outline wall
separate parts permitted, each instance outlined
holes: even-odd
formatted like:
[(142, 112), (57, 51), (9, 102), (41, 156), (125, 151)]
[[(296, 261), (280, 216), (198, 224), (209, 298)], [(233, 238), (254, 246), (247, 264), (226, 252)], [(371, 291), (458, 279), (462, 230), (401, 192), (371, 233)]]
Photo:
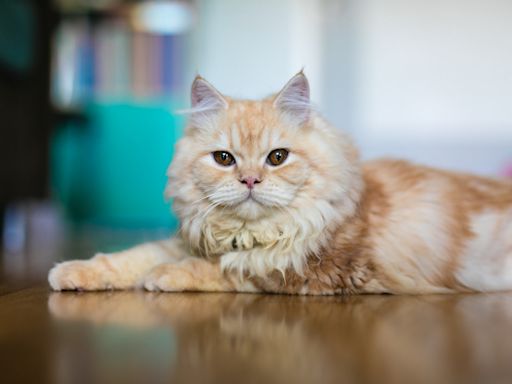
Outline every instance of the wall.
[[(198, 72), (225, 94), (248, 98), (262, 97), (279, 90), (291, 76), (304, 67), (314, 85), (313, 96), (317, 101), (321, 101), (321, 55), (319, 51), (321, 5), (319, 1), (297, 0), (282, 0), (278, 1), (266, 0), (203, 0), (198, 2), (198, 24), (194, 35), (193, 54), (190, 79)], [(304, 28), (307, 24), (312, 28)]]
[(353, 110), (352, 130), (369, 157), (390, 153), (437, 165), (485, 173), (495, 173), (512, 153), (512, 13), (512, 2), (505, 0), (432, 0), (427, 2), (418, 0), (354, 0), (354, 43), (357, 47), (353, 53), (354, 81), (351, 89)]

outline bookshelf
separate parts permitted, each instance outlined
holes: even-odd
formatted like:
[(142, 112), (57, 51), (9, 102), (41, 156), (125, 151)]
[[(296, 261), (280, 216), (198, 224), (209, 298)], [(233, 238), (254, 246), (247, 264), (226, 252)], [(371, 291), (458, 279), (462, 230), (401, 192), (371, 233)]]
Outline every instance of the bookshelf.
[(188, 55), (188, 33), (170, 34), (155, 34), (135, 29), (129, 8), (101, 9), (63, 11), (53, 42), (54, 47), (52, 65), (52, 98), (56, 106), (60, 108), (77, 107), (92, 100), (97, 101), (122, 100), (147, 101), (163, 99), (180, 99), (186, 91), (184, 81), (186, 64)]

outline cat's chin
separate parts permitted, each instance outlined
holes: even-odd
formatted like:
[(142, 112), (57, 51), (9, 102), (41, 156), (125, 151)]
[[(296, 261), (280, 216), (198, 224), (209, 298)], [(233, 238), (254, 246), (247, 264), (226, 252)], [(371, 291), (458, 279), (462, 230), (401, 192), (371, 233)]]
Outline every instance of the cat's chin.
[(264, 205), (251, 198), (245, 200), (238, 205), (236, 207), (234, 211), (238, 217), (244, 220), (257, 220), (262, 218), (268, 215), (271, 208)]

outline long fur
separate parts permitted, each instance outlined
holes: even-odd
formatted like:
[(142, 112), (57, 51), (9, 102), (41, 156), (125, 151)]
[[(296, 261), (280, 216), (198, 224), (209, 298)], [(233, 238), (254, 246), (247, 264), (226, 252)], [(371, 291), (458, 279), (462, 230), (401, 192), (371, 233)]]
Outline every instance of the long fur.
[[(174, 208), (182, 221), (180, 234), (187, 240), (192, 251), (199, 255), (212, 258), (221, 257), (221, 268), (263, 277), (275, 270), (283, 272), (290, 268), (301, 275), (308, 255), (316, 255), (325, 246), (329, 236), (329, 228), (333, 227), (354, 212), (362, 184), (357, 170), (358, 160), (346, 137), (341, 141), (326, 127), (320, 127), (326, 124), (319, 116), (312, 119), (319, 129), (311, 132), (320, 151), (333, 153), (339, 150), (339, 145), (346, 146), (348, 156), (333, 156), (325, 165), (330, 174), (329, 179), (314, 183), (315, 188), (302, 186), (290, 205), (279, 207), (268, 207), (261, 217), (250, 220), (238, 216), (235, 209), (224, 206), (212, 206), (211, 200), (204, 197), (195, 185), (195, 179), (189, 176), (195, 172), (186, 167), (198, 167), (198, 173), (216, 171), (215, 167), (208, 169), (194, 161), (191, 151), (197, 141), (194, 134), (180, 142), (178, 153), (168, 172), (169, 180), (165, 195), (174, 200)], [(242, 104), (238, 107), (249, 109), (248, 105)], [(237, 243), (237, 249), (233, 248), (233, 243)], [(236, 108), (238, 104), (233, 104), (231, 108)], [(214, 183), (218, 182), (219, 178), (214, 178)], [(320, 198), (323, 193), (326, 197)]]
[[(185, 135), (176, 145), (175, 157), (169, 168), (166, 196), (173, 199), (174, 208), (182, 223), (176, 239), (140, 245), (126, 251), (107, 255), (99, 254), (90, 260), (61, 263), (50, 271), (49, 282), (54, 289), (123, 289), (141, 285), (150, 290), (180, 291), (187, 290), (213, 291), (270, 292), (297, 294), (404, 293), (409, 294), (507, 290), (512, 289), (512, 182), (448, 172), (394, 160), (382, 160), (360, 163), (357, 151), (349, 138), (326, 122), (309, 104), (309, 86), (303, 73), (298, 73), (278, 94), (259, 101), (236, 100), (223, 96), (201, 77), (195, 79), (192, 89), (192, 107)], [(286, 162), (274, 167), (265, 160), (274, 149), (288, 149)], [(212, 154), (217, 151), (229, 151), (236, 162), (228, 166), (219, 165)], [(248, 177), (260, 182), (251, 189), (242, 181)]]

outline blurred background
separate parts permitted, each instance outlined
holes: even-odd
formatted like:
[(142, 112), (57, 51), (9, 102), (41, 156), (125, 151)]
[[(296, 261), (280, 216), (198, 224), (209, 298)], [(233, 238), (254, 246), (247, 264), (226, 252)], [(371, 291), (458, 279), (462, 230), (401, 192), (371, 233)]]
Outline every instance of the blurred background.
[[(334, 125), (349, 132), (357, 142), (365, 159), (381, 156), (399, 157), (440, 167), (494, 176), (512, 175), (512, 4), (509, 0), (237, 0), (208, 0), (186, 1), (162, 0), (0, 0), (0, 202), (4, 256), (15, 268), (26, 248), (79, 257), (102, 247), (105, 251), (141, 240), (164, 236), (176, 229), (177, 222), (163, 198), (166, 168), (172, 156), (173, 146), (182, 133), (184, 119), (174, 111), (188, 106), (189, 84), (198, 72), (223, 92), (237, 97), (258, 98), (279, 90), (290, 77), (304, 66), (310, 80), (314, 104)], [(49, 244), (68, 244), (73, 238), (73, 245), (63, 249)]]

